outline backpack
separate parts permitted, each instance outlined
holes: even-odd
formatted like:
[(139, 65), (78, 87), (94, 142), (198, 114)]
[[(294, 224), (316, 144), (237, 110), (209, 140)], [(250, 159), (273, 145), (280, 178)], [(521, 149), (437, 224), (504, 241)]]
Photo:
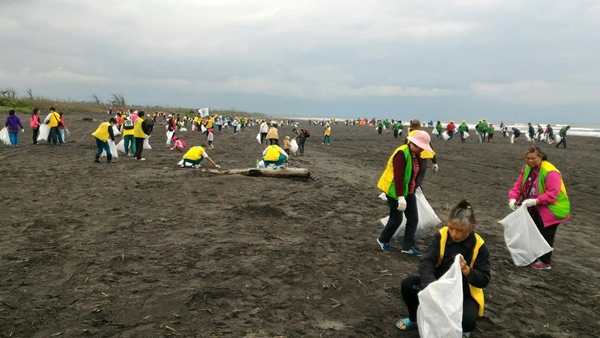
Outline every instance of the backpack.
[(126, 130), (129, 130), (134, 129), (134, 124), (130, 119), (126, 119), (123, 124), (123, 128)]
[(310, 133), (307, 129), (301, 128), (301, 132), (305, 135), (304, 136), (308, 138), (309, 136), (310, 138)]

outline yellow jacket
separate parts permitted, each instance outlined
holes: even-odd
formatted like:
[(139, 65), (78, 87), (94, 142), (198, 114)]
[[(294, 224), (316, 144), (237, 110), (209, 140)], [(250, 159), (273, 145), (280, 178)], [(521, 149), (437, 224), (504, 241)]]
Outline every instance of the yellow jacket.
[(100, 125), (97, 129), (92, 135), (93, 136), (103, 142), (106, 142), (110, 136), (108, 128), (112, 125), (108, 122), (104, 122), (100, 124)]

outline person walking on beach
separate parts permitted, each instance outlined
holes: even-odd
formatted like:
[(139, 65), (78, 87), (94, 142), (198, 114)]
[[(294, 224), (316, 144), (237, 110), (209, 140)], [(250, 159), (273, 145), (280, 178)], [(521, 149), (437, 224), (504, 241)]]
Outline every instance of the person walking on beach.
[(464, 143), (466, 142), (466, 138), (464, 137), (465, 133), (468, 133), (469, 129), (467, 123), (466, 125), (466, 120), (463, 120), (461, 124), (458, 128), (459, 131), (461, 136), (461, 142)]
[(269, 127), (267, 122), (263, 120), (260, 124), (259, 129), (259, 130), (261, 137), (261, 145), (264, 141), (266, 144), (266, 138), (269, 131)]
[(273, 145), (274, 144), (278, 145), (279, 143), (278, 129), (276, 126), (276, 124), (271, 124), (271, 125), (267, 134), (266, 138), (269, 143), (269, 145)]
[(98, 163), (100, 162), (99, 158), (103, 151), (106, 151), (107, 163), (112, 163), (112, 155), (108, 141), (109, 137), (113, 142), (114, 140), (113, 127), (117, 122), (116, 118), (112, 117), (108, 122), (102, 122), (95, 132), (91, 134), (95, 139), (97, 148), (95, 155), (95, 160), (94, 162)]
[(561, 135), (561, 139), (560, 141), (556, 146), (556, 148), (560, 148), (559, 147), (562, 143), (564, 148), (568, 147), (567, 146), (566, 139), (567, 132), (570, 128), (570, 126), (568, 125), (560, 129), (559, 134), (560, 137)]
[(24, 133), (24, 129), (21, 122), (14, 109), (9, 111), (9, 115), (6, 120), (5, 125), (7, 127), (11, 144), (13, 148), (14, 147), (18, 146), (19, 137), (18, 133), (20, 129)]
[(491, 279), (491, 269), (489, 249), (480, 235), (475, 232), (476, 222), (474, 211), (470, 203), (463, 200), (450, 210), (450, 214), (447, 226), (439, 230), (434, 236), (427, 250), (420, 260), (419, 265), (420, 276), (410, 276), (401, 281), (401, 293), (408, 310), (408, 316), (397, 321), (395, 326), (402, 331), (417, 329), (417, 312), (419, 305), (418, 293), (443, 276), (452, 266), (457, 255), (461, 255), (460, 264), (462, 275), (463, 296), (462, 305), (462, 323), (463, 337), (470, 337), (470, 333), (476, 329), (476, 318), (484, 315), (484, 297), (483, 288), (487, 287)]
[(451, 139), (452, 139), (455, 133), (456, 127), (452, 120), (451, 119), (446, 128), (447, 133), (450, 138)]
[(135, 150), (135, 159), (140, 161), (144, 161), (146, 159), (141, 157), (143, 150), (145, 140), (149, 132), (147, 128), (145, 118), (144, 120), (145, 111), (139, 111), (137, 115), (139, 118), (135, 119), (134, 126)]
[(33, 112), (30, 119), (30, 127), (32, 128), (33, 136), (33, 144), (37, 144), (37, 140), (39, 133), (39, 129), (41, 125), (41, 121), (39, 115), (40, 109), (38, 108), (34, 108)]
[(327, 122), (324, 128), (324, 135), (323, 142), (322, 144), (326, 145), (330, 145), (330, 141), (331, 127), (329, 122)]
[(389, 158), (385, 169), (378, 182), (378, 188), (386, 194), (389, 210), (389, 219), (377, 240), (377, 242), (383, 251), (391, 251), (390, 240), (402, 222), (404, 216), (406, 216), (406, 225), (403, 243), (402, 252), (421, 257), (421, 252), (415, 248), (416, 243), (415, 234), (418, 221), (418, 212), (415, 191), (417, 187), (417, 177), (423, 165), (423, 161), (420, 156), (421, 152), (426, 151), (433, 152), (429, 144), (431, 140), (427, 132), (420, 130), (416, 130), (408, 136), (408, 144), (404, 144), (397, 148)]
[(396, 122), (393, 127), (394, 131), (393, 136), (394, 134), (394, 138), (398, 138), (399, 134), (400, 136), (402, 132), (404, 127), (403, 126), (402, 121), (396, 121)]
[[(441, 121), (437, 121), (435, 128), (436, 132), (437, 130), (436, 139), (441, 139), (442, 137), (442, 133), (443, 127), (441, 123)], [(412, 130), (413, 126), (412, 122), (409, 131)]]
[[(554, 239), (559, 224), (570, 219), (570, 203), (560, 171), (548, 161), (547, 155), (537, 146), (530, 146), (523, 155), (526, 163), (522, 168), (519, 176), (508, 195), (510, 208), (516, 210), (519, 205), (526, 206), (541, 235), (551, 247), (554, 247)], [(533, 269), (551, 269), (552, 250), (530, 265)]]
[(488, 141), (486, 142), (493, 142), (493, 138), (495, 133), (495, 129), (493, 125), (493, 124), (490, 123), (488, 126), (488, 136), (487, 134)]

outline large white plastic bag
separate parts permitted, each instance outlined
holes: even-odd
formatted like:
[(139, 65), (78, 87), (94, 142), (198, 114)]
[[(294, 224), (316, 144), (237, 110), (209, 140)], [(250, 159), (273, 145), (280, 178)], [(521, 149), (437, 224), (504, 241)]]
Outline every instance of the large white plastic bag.
[[(115, 141), (113, 141), (109, 139), (108, 141), (111, 153), (113, 159), (117, 159), (118, 158), (118, 154), (116, 146), (114, 142)], [(104, 149), (101, 154), (101, 157), (106, 157), (106, 152)]]
[(112, 126), (113, 130), (113, 134), (115, 137), (121, 135), (121, 132), (120, 132), (118, 127), (115, 125)]
[(436, 128), (433, 128), (432, 132), (431, 133), (431, 134), (436, 135), (440, 134), (439, 133)]
[[(122, 140), (116, 145), (116, 150), (119, 152), (123, 154), (125, 154), (125, 152), (124, 139), (120, 139)], [(131, 149), (131, 144), (130, 147)]]
[(9, 136), (8, 129), (5, 127), (0, 130), (0, 138), (4, 143), (6, 145), (11, 145), (10, 137)]
[(173, 136), (174, 135), (174, 131), (167, 131), (166, 136), (167, 137), (166, 144), (170, 144)]
[(146, 150), (151, 150), (152, 148), (149, 143), (149, 137), (150, 136), (146, 135), (143, 145), (143, 149)]
[(295, 154), (298, 150), (298, 145), (295, 139), (292, 139), (290, 142), (290, 148), (292, 152), (293, 153)]
[(201, 125), (201, 131), (202, 133), (206, 132), (207, 128), (203, 125)]
[(449, 136), (448, 132), (442, 132), (442, 134), (441, 134), (444, 140), (446, 141), (450, 139), (450, 134)]
[(526, 266), (532, 263), (539, 257), (553, 250), (542, 236), (536, 226), (533, 220), (529, 214), (526, 206), (522, 206), (498, 222), (504, 226), (505, 241), (516, 266)]
[[(416, 241), (417, 241), (424, 236), (431, 230), (435, 228), (441, 221), (433, 209), (428, 202), (420, 188), (416, 189), (415, 194), (418, 212), (418, 221), (415, 236)], [(404, 216), (400, 226), (392, 237), (401, 243), (403, 240), (406, 224), (406, 217)], [(379, 220), (385, 226), (390, 216), (387, 216)], [(388, 201), (383, 192), (379, 197), (386, 201)]]
[(258, 133), (256, 138), (259, 144), (262, 144), (261, 139), (261, 134), (260, 132)]
[(559, 144), (558, 143), (560, 142), (562, 138), (559, 134), (556, 134), (554, 135), (555, 139), (555, 143)]
[(463, 138), (465, 139), (469, 137), (470, 136), (468, 132), (466, 130), (463, 134)]
[(39, 128), (39, 132), (37, 140), (38, 142), (43, 141), (43, 142), (47, 142), (48, 140), (50, 129), (47, 124), (41, 124)]
[(461, 254), (455, 256), (455, 261), (449, 270), (441, 277), (436, 281), (430, 284), (418, 294), (419, 302), (419, 306), (417, 310), (417, 321), (420, 337), (433, 338), (462, 338), (463, 296), (462, 274), (460, 266), (460, 260)]

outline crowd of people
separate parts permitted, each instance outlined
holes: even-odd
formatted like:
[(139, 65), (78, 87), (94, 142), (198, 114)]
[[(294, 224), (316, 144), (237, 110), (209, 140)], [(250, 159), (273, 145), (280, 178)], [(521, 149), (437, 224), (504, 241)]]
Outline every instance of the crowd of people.
[[(420, 276), (408, 276), (401, 283), (401, 294), (409, 314), (396, 322), (396, 327), (401, 330), (417, 329), (418, 294), (446, 273), (459, 255), (463, 290), (462, 309), (462, 323), (463, 337), (469, 337), (476, 326), (476, 317), (484, 315), (484, 288), (491, 282), (490, 252), (481, 236), (475, 232), (477, 223), (473, 206), (466, 200), (459, 201), (449, 212), (445, 226), (435, 233), (424, 253), (417, 246), (415, 234), (419, 220), (419, 211), (416, 195), (417, 189), (422, 188), (428, 159), (432, 160), (434, 173), (438, 171), (438, 165), (430, 134), (421, 128), (425, 125), (432, 126), (437, 138), (448, 140), (458, 133), (463, 144), (470, 130), (465, 120), (457, 127), (451, 119), (444, 129), (440, 121), (423, 124), (418, 120), (411, 120), (406, 137), (389, 157), (376, 186), (385, 194), (390, 216), (376, 241), (383, 251), (393, 251), (390, 241), (406, 217), (401, 250), (404, 254), (420, 257), (419, 266)], [(235, 135), (249, 126), (258, 126), (258, 141), (266, 146), (261, 155), (264, 167), (286, 167), (291, 155), (305, 155), (305, 144), (310, 135), (309, 129), (299, 127), (297, 122), (214, 115), (189, 117), (176, 114), (157, 112), (148, 117), (144, 111), (118, 111), (92, 133), (96, 143), (95, 162), (99, 162), (104, 152), (108, 163), (113, 163), (111, 144), (120, 133), (123, 139), (125, 155), (143, 161), (144, 142), (152, 135), (157, 124), (164, 124), (167, 138), (165, 146), (184, 153), (179, 166), (198, 168), (205, 159), (218, 169), (222, 168), (206, 152), (215, 147), (215, 126), (218, 134), (230, 127)], [(547, 153), (533, 143), (544, 141), (551, 145), (555, 139), (552, 127), (548, 124), (545, 129), (538, 125), (536, 129), (529, 122), (526, 136), (531, 144), (523, 154), (525, 164), (508, 194), (508, 206), (514, 210), (521, 206), (526, 208), (542, 237), (552, 248), (558, 226), (570, 218), (570, 203), (560, 171), (549, 162)], [(49, 130), (46, 142), (54, 144), (63, 144), (68, 130), (65, 125), (64, 116), (58, 112), (55, 104), (43, 121), (40, 117), (40, 110), (36, 108), (31, 114), (30, 125), (33, 131), (33, 143), (37, 144), (41, 125), (47, 125)], [(358, 125), (368, 125), (376, 128), (379, 135), (394, 133), (394, 139), (402, 134), (404, 127), (400, 120), (372, 120), (360, 119)], [(25, 132), (22, 123), (14, 110), (10, 110), (6, 123), (12, 146), (18, 146), (20, 132)], [(495, 127), (482, 118), (475, 126), (478, 142), (493, 142)], [(179, 134), (188, 129), (205, 134), (207, 142), (189, 147)], [(322, 145), (330, 145), (332, 128), (337, 122), (333, 120), (311, 121), (310, 126), (319, 126), (323, 131)], [(551, 269), (552, 250), (529, 265), (539, 270)], [(283, 149), (279, 144), (281, 125), (293, 125), (292, 134), (283, 137)], [(561, 140), (555, 146), (566, 146), (566, 135), (571, 126), (564, 126), (559, 133)], [(517, 142), (522, 132), (513, 126), (513, 143)], [(507, 138), (506, 126), (502, 122), (500, 129)], [(345, 120), (346, 125), (356, 125), (355, 121)]]

